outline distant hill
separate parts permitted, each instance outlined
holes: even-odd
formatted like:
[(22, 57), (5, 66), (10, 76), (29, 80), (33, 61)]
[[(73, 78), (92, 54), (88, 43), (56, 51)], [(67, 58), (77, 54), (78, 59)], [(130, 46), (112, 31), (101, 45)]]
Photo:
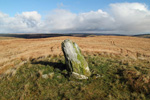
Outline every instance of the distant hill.
[(71, 35), (57, 34), (0, 34), (0, 37), (9, 37), (22, 38), (28, 39), (37, 38), (41, 38), (54, 37), (65, 36), (69, 36)]
[(149, 38), (150, 38), (150, 34), (143, 34), (139, 35), (133, 35), (136, 37)]
[(44, 33), (37, 34), (33, 33), (35, 34), (0, 34), (0, 37), (8, 37), (23, 38), (28, 39), (39, 38), (43, 38), (54, 37), (67, 36), (82, 37), (87, 37), (102, 36), (126, 36), (139, 37), (146, 38), (150, 38), (150, 34), (146, 34), (134, 35), (128, 35), (116, 34), (112, 34), (98, 33), (46, 33), (48, 34)]
[(111, 34), (97, 33), (50, 33), (48, 34), (42, 33), (38, 34), (0, 34), (0, 37), (8, 37), (23, 38), (28, 39), (39, 38), (43, 38), (54, 37), (67, 36), (82, 37), (87, 37), (100, 36), (100, 35), (105, 36), (124, 36), (126, 35), (115, 34)]

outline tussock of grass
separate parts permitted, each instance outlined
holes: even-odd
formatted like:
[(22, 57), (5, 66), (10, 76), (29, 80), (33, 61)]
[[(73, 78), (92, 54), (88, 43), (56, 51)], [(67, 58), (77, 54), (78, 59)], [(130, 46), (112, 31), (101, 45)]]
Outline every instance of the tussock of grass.
[[(90, 69), (92, 73), (92, 76), (87, 80), (77, 80), (70, 77), (69, 76), (67, 71), (66, 68), (64, 57), (60, 57), (54, 56), (56, 57), (48, 56), (50, 57), (39, 59), (31, 59), (31, 61), (23, 65), (19, 68), (14, 76), (10, 77), (4, 76), (0, 81), (0, 99), (3, 100), (15, 99), (28, 100), (33, 100), (37, 99), (44, 100), (64, 100), (69, 99), (76, 100), (80, 99), (87, 100), (102, 100), (106, 99), (115, 100), (138, 99), (138, 100), (142, 99), (146, 99), (150, 98), (149, 93), (150, 95), (150, 76), (150, 67), (149, 69), (150, 64), (148, 61), (144, 61), (136, 60), (138, 61), (130, 60), (131, 61), (114, 58), (95, 56), (86, 56), (86, 60), (88, 61)], [(54, 73), (54, 75), (50, 77), (46, 78), (43, 78), (42, 75), (47, 75), (51, 73)], [(96, 76), (99, 75), (99, 77)]]

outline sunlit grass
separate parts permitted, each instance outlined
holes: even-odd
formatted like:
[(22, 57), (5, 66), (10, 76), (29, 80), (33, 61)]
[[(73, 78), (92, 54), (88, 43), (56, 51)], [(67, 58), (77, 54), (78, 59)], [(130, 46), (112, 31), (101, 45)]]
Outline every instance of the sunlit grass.
[(5, 40), (14, 39), (18, 39), (14, 37), (0, 37), (0, 40)]
[(137, 100), (150, 98), (149, 93), (150, 95), (150, 61), (134, 60), (127, 60), (119, 58), (115, 58), (98, 56), (87, 56), (85, 57), (89, 64), (90, 69), (93, 75), (87, 80), (77, 80), (69, 77), (68, 73), (66, 69), (65, 60), (63, 56), (50, 56), (46, 58), (36, 59), (30, 59), (30, 61), (21, 66), (17, 71), (15, 75), (10, 77), (6, 76), (0, 80), (0, 100), (8, 100), (12, 99), (14, 100), (18, 99), (25, 100), (33, 100), (37, 99), (44, 100), (60, 100), (64, 99), (65, 100), (69, 99), (76, 100), (80, 99), (87, 100), (102, 100), (106, 99), (115, 100), (137, 99)]

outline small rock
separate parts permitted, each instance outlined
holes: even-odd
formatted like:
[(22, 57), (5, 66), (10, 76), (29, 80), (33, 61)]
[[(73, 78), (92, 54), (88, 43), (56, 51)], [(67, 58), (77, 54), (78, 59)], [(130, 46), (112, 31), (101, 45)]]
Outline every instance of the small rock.
[(51, 73), (42, 75), (42, 78), (47, 79), (48, 78), (52, 79), (54, 76), (54, 72)]

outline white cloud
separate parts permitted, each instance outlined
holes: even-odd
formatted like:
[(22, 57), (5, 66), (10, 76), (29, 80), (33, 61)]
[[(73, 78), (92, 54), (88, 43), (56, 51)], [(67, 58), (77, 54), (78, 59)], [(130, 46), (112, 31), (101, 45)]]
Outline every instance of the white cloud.
[(77, 16), (74, 22), (75, 24), (75, 26), (74, 26), (76, 29), (84, 32), (85, 31), (103, 31), (112, 30), (112, 23), (114, 23), (114, 19), (106, 12), (103, 12), (103, 11), (99, 9), (98, 11), (91, 11), (86, 13), (82, 13)]
[(150, 32), (150, 12), (147, 8), (145, 4), (135, 3), (116, 3), (118, 4), (113, 4), (109, 5), (111, 6), (112, 17), (113, 16), (116, 22), (116, 29), (118, 29), (120, 31), (128, 33), (128, 32), (131, 33), (139, 33)]
[(64, 9), (56, 9), (47, 15), (45, 19), (41, 20), (41, 15), (37, 12), (36, 11), (28, 12), (23, 12), (20, 14), (16, 14), (15, 17), (8, 17), (10, 16), (1, 12), (0, 13), (0, 33), (6, 32), (4, 33), (11, 32), (9, 33), (17, 32), (36, 33), (40, 32), (44, 33), (45, 32), (98, 32), (109, 33), (130, 34), (143, 33), (150, 32), (150, 11), (145, 4), (137, 3), (116, 3), (114, 4), (110, 4), (110, 11), (108, 12), (103, 11), (100, 9), (96, 11), (92, 11), (83, 13), (76, 14)]
[(8, 15), (1, 13), (0, 14), (0, 18), (1, 16), (0, 20), (1, 26), (0, 24), (0, 29), (3, 29), (1, 30), (0, 31), (0, 33), (7, 33), (11, 32), (9, 33), (22, 32), (35, 32), (38, 27), (38, 26), (41, 22), (41, 15), (39, 14), (35, 11), (31, 12), (24, 12), (21, 14), (16, 14), (16, 16), (14, 17), (9, 17)]
[(66, 10), (61, 9), (57, 9), (55, 10), (50, 14), (46, 17), (46, 20), (45, 18), (43, 25), (44, 23), (43, 29), (45, 29), (51, 31), (57, 32), (58, 31), (72, 29), (74, 24), (73, 22), (76, 17), (76, 14), (74, 14)]
[[(111, 30), (112, 24), (114, 22), (113, 18), (110, 17), (108, 13), (102, 11), (102, 10), (87, 12), (88, 13), (83, 13), (77, 14), (79, 15), (70, 12), (70, 11), (59, 9), (56, 10), (46, 18), (43, 24), (44, 24), (43, 29), (49, 30), (53, 32), (82, 32), (95, 31), (99, 31), (103, 30), (104, 31)], [(109, 23), (109, 27), (108, 25)]]

